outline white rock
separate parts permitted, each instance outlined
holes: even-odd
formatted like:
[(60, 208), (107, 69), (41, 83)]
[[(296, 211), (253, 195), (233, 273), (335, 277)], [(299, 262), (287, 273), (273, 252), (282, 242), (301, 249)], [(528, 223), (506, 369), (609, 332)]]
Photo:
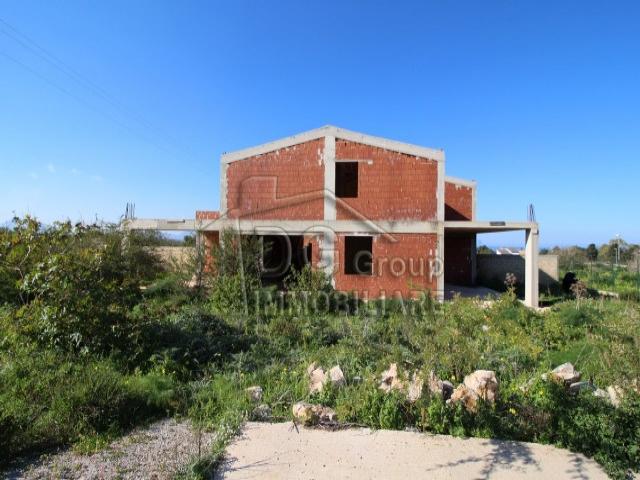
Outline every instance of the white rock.
[(312, 426), (321, 423), (335, 423), (337, 420), (336, 412), (331, 408), (316, 404), (311, 404), (304, 402), (298, 402), (292, 406), (292, 412), (295, 420), (306, 426)]
[(498, 382), (494, 372), (487, 370), (478, 370), (464, 377), (464, 385), (476, 394), (480, 398), (491, 404), (495, 403), (498, 390)]
[(404, 386), (403, 382), (398, 378), (397, 365), (396, 363), (392, 363), (386, 371), (381, 374), (381, 380), (379, 388), (385, 392), (388, 393), (394, 390), (403, 390)]
[(616, 408), (620, 406), (624, 393), (621, 387), (617, 386), (609, 386), (606, 390), (610, 401), (612, 405)]
[(319, 420), (318, 414), (316, 410), (313, 405), (305, 402), (296, 402), (292, 407), (292, 411), (294, 419), (300, 423), (308, 426), (316, 424)]
[(314, 393), (321, 392), (323, 389), (324, 385), (327, 381), (327, 375), (321, 367), (317, 367), (309, 375), (309, 389), (310, 393)]
[(466, 410), (475, 413), (478, 409), (478, 403), (480, 399), (492, 405), (495, 403), (498, 391), (498, 382), (495, 375), (495, 372), (486, 370), (478, 370), (464, 377), (463, 384), (460, 385), (452, 392), (451, 397), (447, 400), (447, 404), (453, 404), (462, 403)]
[(579, 382), (581, 376), (580, 372), (576, 371), (574, 367), (571, 363), (567, 362), (557, 367), (553, 370), (550, 373), (551, 378), (557, 381), (562, 383), (566, 386), (569, 386), (574, 383)]
[(467, 411), (474, 413), (477, 411), (478, 395), (464, 384), (460, 384), (453, 392), (451, 396), (446, 403), (453, 405), (460, 403), (464, 406)]
[(329, 370), (329, 378), (333, 386), (338, 387), (343, 386), (347, 383), (344, 375), (339, 365), (336, 365)]
[(248, 397), (251, 401), (255, 403), (259, 403), (262, 400), (263, 392), (262, 388), (259, 386), (252, 386), (247, 388), (246, 387), (245, 391)]

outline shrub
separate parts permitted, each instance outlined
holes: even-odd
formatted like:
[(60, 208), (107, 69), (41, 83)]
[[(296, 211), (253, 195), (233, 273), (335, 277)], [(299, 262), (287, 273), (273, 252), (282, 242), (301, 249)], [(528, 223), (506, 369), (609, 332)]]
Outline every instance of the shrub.
[(211, 253), (213, 258), (212, 289), (210, 303), (214, 312), (239, 322), (246, 320), (255, 307), (256, 293), (262, 288), (260, 279), (262, 270), (261, 262), (262, 258), (260, 241), (257, 237), (237, 235), (233, 230), (228, 229), (221, 232), (219, 245), (214, 245)]
[(114, 349), (127, 349), (126, 335), (132, 326), (128, 320), (128, 313), (141, 298), (141, 285), (159, 273), (160, 268), (156, 259), (136, 243), (135, 235), (128, 238), (113, 226), (91, 226), (57, 223), (45, 229), (36, 221), (28, 218), (15, 220), (15, 229), (8, 233), (9, 239), (0, 245), (0, 259), (3, 271), (16, 271), (20, 308), (15, 311), (14, 321), (21, 332), (44, 347), (51, 347), (70, 352), (107, 353)]
[(0, 371), (0, 422), (3, 428), (0, 437), (0, 463), (6, 462), (19, 453), (37, 448), (45, 448), (77, 441), (89, 435), (119, 432), (147, 419), (167, 414), (178, 406), (175, 384), (171, 378), (154, 374), (150, 376), (124, 376), (108, 361), (78, 361), (53, 352), (42, 352), (26, 349), (8, 358), (3, 356)]

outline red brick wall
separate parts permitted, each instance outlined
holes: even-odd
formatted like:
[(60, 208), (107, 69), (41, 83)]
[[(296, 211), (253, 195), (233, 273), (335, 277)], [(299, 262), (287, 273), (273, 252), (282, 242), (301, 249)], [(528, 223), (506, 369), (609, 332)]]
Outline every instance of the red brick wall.
[[(354, 275), (346, 275), (344, 267), (344, 256), (345, 242), (344, 235), (337, 235), (335, 262), (335, 286), (337, 290), (348, 292), (358, 291), (360, 298), (376, 298), (383, 295), (388, 298), (401, 294), (405, 299), (418, 293), (422, 289), (429, 289), (434, 293), (437, 288), (437, 278), (430, 279), (429, 261), (436, 256), (437, 234), (394, 234), (393, 237), (398, 241), (394, 243), (381, 235), (374, 236), (372, 246), (374, 271), (372, 276)], [(404, 263), (404, 274), (400, 274), (402, 267)]]
[(445, 234), (444, 253), (445, 282), (450, 284), (467, 286), (473, 284), (472, 271), (472, 264), (476, 239), (475, 234), (459, 235)]
[(358, 176), (358, 198), (341, 198), (337, 207), (337, 219), (354, 219), (354, 215), (339, 205), (341, 200), (368, 218), (373, 220), (394, 219), (406, 219), (426, 221), (437, 221), (437, 161), (422, 158), (336, 138), (336, 159), (373, 160), (372, 164), (360, 161)]
[(231, 218), (275, 219), (292, 220), (315, 220), (324, 218), (323, 200), (324, 178), (324, 167), (322, 160), (324, 145), (324, 138), (322, 138), (230, 163), (227, 168), (227, 210)]
[(219, 218), (220, 216), (220, 212), (218, 211), (196, 211), (196, 215), (195, 216), (196, 220), (215, 220)]
[(208, 272), (212, 270), (213, 266), (213, 260), (212, 251), (213, 247), (219, 245), (219, 231), (207, 231), (203, 232), (204, 246), (203, 244), (204, 252), (204, 269)]
[(311, 258), (311, 266), (315, 268), (318, 266), (321, 260), (321, 253), (319, 243), (319, 235), (304, 235), (304, 245), (311, 244), (312, 251)]
[(445, 182), (445, 220), (472, 220), (473, 212), (473, 189), (470, 187), (449, 182)]

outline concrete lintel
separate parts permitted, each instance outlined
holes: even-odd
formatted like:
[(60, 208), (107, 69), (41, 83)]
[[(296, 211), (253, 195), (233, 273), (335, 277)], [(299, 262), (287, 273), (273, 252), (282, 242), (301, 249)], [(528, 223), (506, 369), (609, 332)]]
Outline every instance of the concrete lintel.
[(415, 145), (360, 133), (328, 125), (323, 127), (260, 145), (236, 151), (223, 154), (221, 158), (222, 163), (230, 163), (250, 157), (266, 153), (283, 148), (290, 147), (302, 143), (324, 137), (329, 136), (390, 150), (439, 161), (444, 161), (444, 154), (442, 150), (419, 146)]
[(196, 230), (196, 220), (192, 219), (133, 219), (131, 220), (127, 220), (123, 222), (122, 227), (126, 230), (140, 230), (179, 231), (192, 231)]
[(467, 186), (465, 187), (473, 188), (477, 185), (477, 181), (464, 179), (447, 175), (445, 178), (446, 182), (458, 185)]
[(335, 162), (340, 163), (365, 163), (370, 165), (374, 163), (373, 159), (357, 159), (345, 158), (341, 158), (339, 159), (335, 159)]
[(218, 231), (227, 228), (238, 229), (242, 232), (251, 233), (258, 231), (265, 232), (298, 234), (307, 233), (320, 233), (331, 231), (338, 233), (355, 233), (388, 234), (392, 235), (396, 233), (415, 234), (438, 233), (438, 222), (418, 221), (377, 221), (373, 223), (356, 220), (272, 220), (236, 219), (221, 219), (196, 222), (196, 230), (201, 231)]
[(510, 231), (527, 230), (538, 231), (538, 224), (534, 222), (493, 221), (444, 221), (445, 231), (479, 233), (505, 232)]

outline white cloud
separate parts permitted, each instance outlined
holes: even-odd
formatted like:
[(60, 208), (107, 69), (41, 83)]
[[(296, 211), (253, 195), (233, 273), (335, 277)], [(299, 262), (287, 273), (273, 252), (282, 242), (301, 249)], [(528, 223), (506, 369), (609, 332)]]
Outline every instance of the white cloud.
[(50, 162), (47, 166), (47, 171), (48, 169), (49, 173), (55, 173), (56, 171), (55, 166), (51, 163)]

